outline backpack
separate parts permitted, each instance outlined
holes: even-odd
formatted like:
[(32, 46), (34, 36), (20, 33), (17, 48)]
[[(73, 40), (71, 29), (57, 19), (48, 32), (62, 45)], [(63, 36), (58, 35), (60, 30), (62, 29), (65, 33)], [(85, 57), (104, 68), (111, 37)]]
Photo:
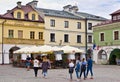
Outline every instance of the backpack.
[(81, 63), (77, 62), (75, 70), (78, 71), (80, 71), (80, 64)]

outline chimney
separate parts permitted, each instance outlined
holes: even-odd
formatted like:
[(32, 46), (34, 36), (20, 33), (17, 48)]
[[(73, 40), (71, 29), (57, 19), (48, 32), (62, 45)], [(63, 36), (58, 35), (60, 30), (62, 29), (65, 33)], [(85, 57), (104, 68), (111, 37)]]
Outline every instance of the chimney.
[(72, 6), (70, 9), (71, 14), (72, 13), (76, 13), (78, 11), (78, 7), (76, 6)]
[(33, 1), (28, 3), (27, 5), (29, 5), (33, 7), (34, 8), (38, 7), (37, 6), (38, 1), (37, 0), (33, 0)]
[(73, 7), (71, 5), (67, 5), (63, 7), (63, 11), (68, 11), (69, 12), (71, 7)]
[(19, 0), (17, 3), (17, 7), (20, 8), (21, 8), (21, 2)]

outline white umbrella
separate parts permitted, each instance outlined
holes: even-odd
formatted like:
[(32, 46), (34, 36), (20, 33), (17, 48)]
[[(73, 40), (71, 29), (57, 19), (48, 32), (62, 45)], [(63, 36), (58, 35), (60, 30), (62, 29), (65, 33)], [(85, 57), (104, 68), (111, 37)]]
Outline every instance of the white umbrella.
[(31, 53), (29, 51), (29, 47), (26, 47), (22, 48), (13, 52), (14, 53), (22, 53), (20, 54), (25, 53)]
[(64, 52), (65, 53), (71, 53), (80, 52), (84, 52), (84, 51), (74, 47), (70, 46), (64, 46), (61, 48)]
[(29, 52), (32, 53), (38, 53), (38, 51), (39, 51), (37, 46), (33, 46), (29, 48)]
[(52, 46), (52, 51), (58, 51), (62, 50), (62, 49), (56, 46), (54, 46), (53, 48)]
[(42, 45), (44, 46), (37, 47), (39, 48), (35, 51), (43, 53), (47, 52), (51, 52), (52, 51), (52, 47), (47, 45)]

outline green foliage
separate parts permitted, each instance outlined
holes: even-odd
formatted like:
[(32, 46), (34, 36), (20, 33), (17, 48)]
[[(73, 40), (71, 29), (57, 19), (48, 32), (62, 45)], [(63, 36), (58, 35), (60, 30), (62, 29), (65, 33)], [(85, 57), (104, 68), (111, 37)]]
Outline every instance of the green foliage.
[(117, 49), (117, 48), (113, 50), (110, 55), (109, 62), (111, 64), (116, 64), (116, 58), (119, 59), (120, 59), (120, 49)]

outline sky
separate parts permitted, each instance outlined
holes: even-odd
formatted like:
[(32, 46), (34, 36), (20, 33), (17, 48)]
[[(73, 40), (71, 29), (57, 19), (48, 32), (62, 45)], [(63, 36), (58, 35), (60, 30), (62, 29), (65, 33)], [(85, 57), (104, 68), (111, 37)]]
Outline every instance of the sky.
[[(38, 8), (43, 8), (57, 10), (63, 10), (63, 7), (69, 4), (70, 5), (75, 6), (73, 5), (78, 6), (79, 10), (78, 12), (83, 12), (99, 16), (106, 18), (111, 19), (111, 18), (110, 14), (114, 12), (119, 9), (120, 9), (120, 0), (37, 0), (38, 2)], [(23, 2), (22, 3), (22, 5), (26, 5), (29, 1), (30, 2), (34, 0), (0, 0), (0, 14), (3, 14), (7, 12), (7, 10), (11, 10), (13, 8), (18, 4), (15, 4), (19, 1)]]

